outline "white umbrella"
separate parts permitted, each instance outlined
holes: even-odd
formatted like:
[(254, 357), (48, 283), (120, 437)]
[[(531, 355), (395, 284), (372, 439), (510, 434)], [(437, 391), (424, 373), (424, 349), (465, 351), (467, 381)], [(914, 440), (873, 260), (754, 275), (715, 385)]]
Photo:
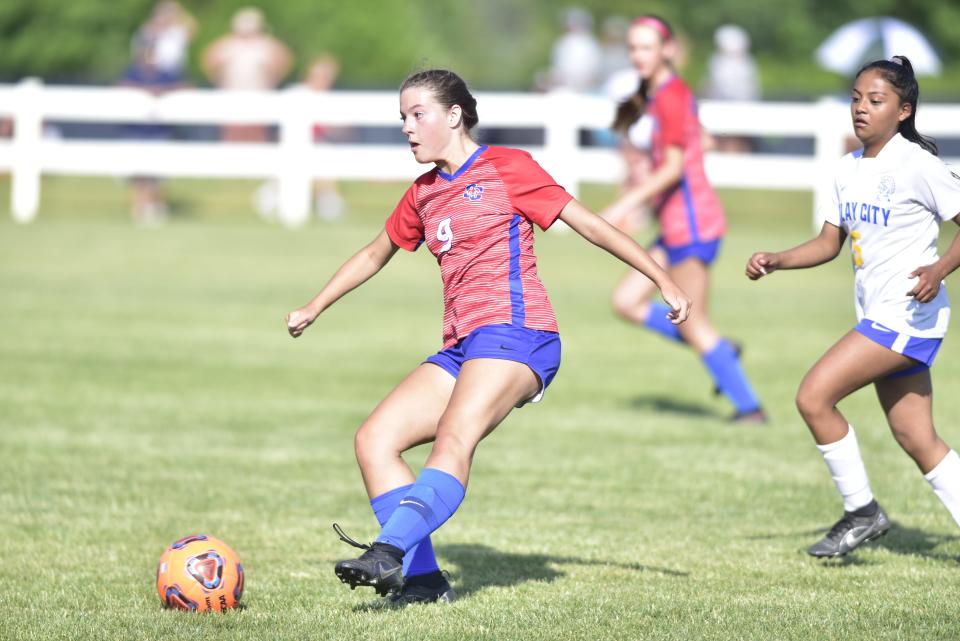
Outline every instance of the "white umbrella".
[(876, 59), (888, 59), (894, 55), (902, 55), (908, 57), (917, 75), (938, 75), (941, 68), (941, 61), (928, 40), (918, 29), (907, 23), (891, 17), (874, 17), (859, 20), (843, 25), (831, 34), (816, 50), (816, 57), (821, 66), (835, 72), (849, 74), (857, 70), (861, 65)]

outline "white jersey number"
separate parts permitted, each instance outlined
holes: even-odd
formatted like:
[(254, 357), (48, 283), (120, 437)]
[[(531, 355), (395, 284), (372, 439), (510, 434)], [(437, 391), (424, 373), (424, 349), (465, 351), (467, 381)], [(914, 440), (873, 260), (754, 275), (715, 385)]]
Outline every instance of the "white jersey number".
[(451, 248), (453, 240), (453, 233), (451, 227), (451, 218), (448, 217), (440, 221), (437, 228), (436, 239), (444, 243), (438, 252), (438, 254), (446, 252)]

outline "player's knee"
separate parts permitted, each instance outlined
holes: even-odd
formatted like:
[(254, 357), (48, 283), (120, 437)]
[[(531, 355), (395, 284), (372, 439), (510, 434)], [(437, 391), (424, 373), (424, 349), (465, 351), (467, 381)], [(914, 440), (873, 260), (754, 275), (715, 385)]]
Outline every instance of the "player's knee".
[(938, 439), (934, 432), (922, 429), (917, 429), (906, 426), (893, 426), (891, 429), (892, 434), (899, 445), (905, 452), (915, 458), (922, 456), (927, 452), (936, 446)]
[(631, 300), (615, 291), (610, 300), (612, 309), (618, 316), (625, 317), (636, 307), (636, 300)]
[(720, 339), (715, 329), (707, 322), (703, 322), (703, 317), (692, 323), (688, 321), (678, 326), (678, 333), (683, 342), (684, 342), (694, 349), (698, 354), (703, 355), (708, 353), (717, 347)]
[(449, 423), (445, 425), (442, 421), (433, 447), (433, 454), (451, 458), (461, 461), (469, 461), (472, 457), (474, 449), (476, 444), (462, 437), (456, 429), (452, 429)]
[(623, 319), (633, 322), (642, 322), (646, 319), (650, 312), (650, 304), (645, 301), (638, 301), (634, 298), (614, 293), (611, 299), (611, 305), (615, 314)]
[(802, 384), (795, 397), (795, 403), (798, 410), (801, 415), (808, 424), (830, 411), (832, 405), (824, 399), (823, 395), (816, 390), (811, 386)]
[(362, 426), (355, 434), (354, 445), (356, 457), (361, 466), (370, 459), (373, 449), (374, 444), (368, 431)]
[(397, 455), (399, 454), (389, 441), (383, 438), (373, 426), (365, 423), (357, 431), (354, 441), (356, 457), (361, 466), (365, 464), (374, 464), (386, 457)]
[(909, 454), (914, 455), (918, 448), (917, 440), (906, 430), (894, 428), (892, 430), (892, 434), (897, 442), (903, 450)]

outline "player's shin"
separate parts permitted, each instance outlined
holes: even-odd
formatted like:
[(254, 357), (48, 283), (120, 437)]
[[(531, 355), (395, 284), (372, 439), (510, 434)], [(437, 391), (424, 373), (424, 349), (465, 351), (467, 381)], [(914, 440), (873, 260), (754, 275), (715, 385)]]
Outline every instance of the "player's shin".
[[(430, 537), (426, 537), (405, 553), (403, 560), (403, 574), (405, 578), (429, 574), (439, 570), (439, 568)], [(401, 501), (409, 492), (414, 484), (409, 484), (394, 489), (371, 499), (371, 506), (381, 527), (385, 525)]]
[(934, 492), (948, 510), (955, 521), (960, 525), (960, 456), (956, 451), (951, 449), (941, 462), (932, 470), (923, 476), (929, 482)]
[(677, 325), (675, 325), (666, 317), (671, 308), (661, 303), (655, 302), (650, 304), (649, 312), (643, 327), (652, 331), (670, 340), (681, 342), (685, 342), (680, 333)]
[(730, 399), (739, 414), (745, 414), (760, 409), (760, 402), (750, 384), (737, 356), (737, 349), (728, 341), (722, 338), (713, 349), (702, 356), (703, 361), (718, 388)]
[(409, 492), (403, 497), (383, 528), (377, 542), (389, 544), (406, 551), (410, 550), (443, 524), (457, 510), (465, 495), (465, 489), (458, 479), (447, 473), (435, 468), (424, 468)]
[(874, 498), (871, 489), (854, 430), (849, 425), (847, 434), (837, 442), (816, 446), (822, 455), (837, 488), (843, 499), (845, 512), (852, 512), (870, 503)]

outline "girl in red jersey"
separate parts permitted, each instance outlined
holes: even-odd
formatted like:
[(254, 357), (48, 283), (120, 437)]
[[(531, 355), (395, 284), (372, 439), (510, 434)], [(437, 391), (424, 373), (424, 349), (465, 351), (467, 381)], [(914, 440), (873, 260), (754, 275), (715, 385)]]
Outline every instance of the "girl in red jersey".
[(696, 313), (681, 326), (663, 321), (664, 306), (652, 301), (654, 284), (642, 273), (631, 271), (619, 283), (613, 295), (613, 305), (619, 316), (669, 338), (689, 345), (700, 355), (716, 386), (735, 406), (734, 420), (740, 422), (765, 422), (765, 416), (739, 362), (738, 349), (720, 336), (707, 315), (709, 292), (709, 268), (716, 257), (727, 226), (722, 208), (706, 177), (703, 164), (703, 138), (694, 96), (688, 86), (675, 74), (671, 62), (676, 45), (671, 27), (659, 17), (648, 15), (635, 19), (628, 33), (628, 44), (632, 62), (640, 74), (641, 82), (636, 94), (619, 106), (614, 128), (628, 134), (632, 142), (646, 131), (655, 169), (643, 183), (627, 188), (604, 213), (604, 218), (621, 228), (637, 207), (648, 202), (653, 205), (660, 225), (660, 236), (650, 254), (664, 265), (677, 284), (691, 295)]
[[(336, 576), (353, 587), (366, 584), (402, 604), (420, 601), (450, 601), (455, 595), (436, 564), (429, 535), (451, 516), (464, 497), (473, 454), (480, 440), (492, 431), (515, 407), (539, 400), (559, 367), (560, 342), (553, 310), (537, 274), (533, 243), (533, 222), (545, 230), (559, 218), (579, 234), (641, 272), (657, 284), (668, 306), (669, 322), (682, 323), (689, 315), (690, 299), (639, 245), (578, 203), (524, 151), (479, 145), (469, 133), (478, 122), (476, 103), (462, 79), (448, 70), (428, 70), (409, 76), (399, 91), (402, 129), (417, 162), (436, 164), (409, 188), (377, 237), (343, 264), (321, 291), (305, 306), (287, 315), (288, 333), (297, 338), (331, 304), (378, 272), (400, 248), (412, 251), (424, 243), (439, 263), (445, 298), (443, 348), (410, 373), (374, 410), (357, 431), (355, 449), (371, 504), (383, 530), (371, 547), (355, 543), (335, 526), (342, 539), (366, 550), (360, 558), (338, 562)], [(432, 440), (433, 448), (420, 475), (416, 478), (400, 454), (413, 447)]]

